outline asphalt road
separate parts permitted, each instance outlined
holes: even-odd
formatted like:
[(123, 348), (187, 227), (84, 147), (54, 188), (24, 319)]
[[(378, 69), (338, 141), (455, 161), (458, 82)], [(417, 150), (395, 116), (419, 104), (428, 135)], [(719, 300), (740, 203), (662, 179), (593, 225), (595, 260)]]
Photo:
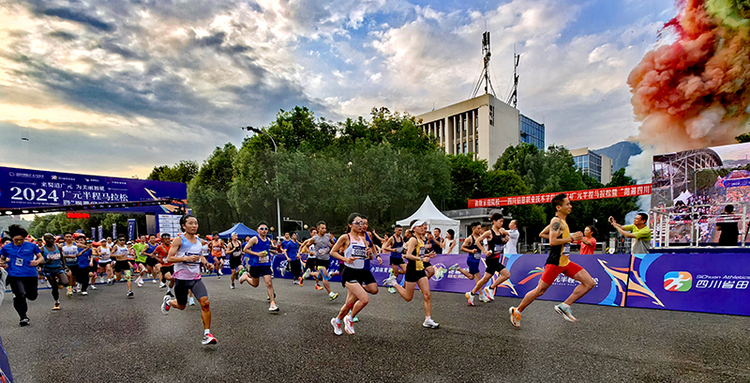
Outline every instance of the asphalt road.
[(205, 278), (213, 315), (212, 331), (219, 341), (215, 346), (201, 346), (202, 328), (198, 306), (163, 315), (158, 307), (165, 291), (150, 283), (136, 290), (135, 300), (126, 299), (126, 285), (104, 286), (86, 296), (62, 297), (62, 311), (51, 312), (53, 301), (49, 290), (41, 290), (39, 300), (30, 303), (31, 326), (19, 327), (10, 292), (0, 308), (0, 331), (16, 382), (222, 382), (227, 381), (274, 382), (458, 382), (746, 382), (750, 381), (750, 317), (607, 307), (581, 304), (573, 306), (578, 323), (568, 323), (552, 311), (553, 302), (537, 301), (524, 312), (521, 329), (513, 328), (508, 320), (508, 306), (517, 305), (520, 299), (500, 298), (469, 308), (460, 293), (433, 293), (433, 318), (440, 323), (440, 330), (422, 328), (423, 313), (420, 294), (410, 304), (382, 289), (361, 314), (353, 335), (334, 336), (329, 322), (343, 303), (344, 290), (339, 283), (333, 287), (343, 296), (332, 302), (309, 282), (302, 289), (288, 280), (276, 279), (279, 314), (269, 314), (265, 288), (251, 289), (246, 284), (230, 291), (228, 276), (221, 279)]

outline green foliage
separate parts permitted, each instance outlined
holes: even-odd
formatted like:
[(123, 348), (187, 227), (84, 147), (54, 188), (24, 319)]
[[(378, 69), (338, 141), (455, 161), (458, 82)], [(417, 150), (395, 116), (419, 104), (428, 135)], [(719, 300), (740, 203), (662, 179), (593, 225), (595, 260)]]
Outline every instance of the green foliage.
[(446, 204), (448, 210), (467, 208), (468, 203), (468, 199), (480, 198), (486, 196), (482, 191), (482, 181), (487, 173), (487, 161), (483, 160), (473, 160), (473, 154), (446, 155), (451, 168), (452, 189)]
[(750, 133), (744, 133), (734, 138), (736, 139), (738, 143), (743, 143), (750, 142)]
[(165, 181), (174, 182), (188, 183), (191, 179), (197, 175), (199, 169), (198, 164), (194, 161), (183, 160), (171, 167), (167, 165), (157, 166), (154, 168), (147, 178), (149, 180)]

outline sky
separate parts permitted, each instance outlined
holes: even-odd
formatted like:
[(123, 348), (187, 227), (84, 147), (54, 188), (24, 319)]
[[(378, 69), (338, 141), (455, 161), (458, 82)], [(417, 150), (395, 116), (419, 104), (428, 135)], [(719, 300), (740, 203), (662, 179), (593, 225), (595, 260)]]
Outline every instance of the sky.
[(645, 54), (659, 44), (659, 30), (676, 12), (673, 0), (598, 0), (428, 1), (421, 0), (253, 1), (153, 0), (26, 1), (0, 0), (0, 165), (67, 172), (146, 178), (153, 167), (191, 159), (201, 163), (217, 147), (229, 142), (239, 145), (247, 133), (240, 126), (268, 127), (279, 111), (307, 105), (317, 116), (336, 121), (368, 115), (374, 106), (416, 115), (470, 98), (482, 67), (481, 41), (483, 31), (491, 31), (491, 79), (498, 98), (507, 99), (513, 72), (513, 51), (520, 53), (518, 107), (522, 113), (546, 125), (548, 144), (598, 149), (629, 138), (638, 132), (625, 79)]

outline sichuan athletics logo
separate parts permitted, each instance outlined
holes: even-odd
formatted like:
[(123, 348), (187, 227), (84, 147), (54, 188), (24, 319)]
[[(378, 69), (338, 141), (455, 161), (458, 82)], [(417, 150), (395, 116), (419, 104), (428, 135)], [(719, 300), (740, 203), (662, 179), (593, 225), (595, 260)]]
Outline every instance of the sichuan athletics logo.
[(690, 290), (692, 286), (692, 276), (689, 272), (683, 271), (673, 271), (665, 274), (664, 279), (664, 289), (668, 291), (676, 291), (685, 292)]

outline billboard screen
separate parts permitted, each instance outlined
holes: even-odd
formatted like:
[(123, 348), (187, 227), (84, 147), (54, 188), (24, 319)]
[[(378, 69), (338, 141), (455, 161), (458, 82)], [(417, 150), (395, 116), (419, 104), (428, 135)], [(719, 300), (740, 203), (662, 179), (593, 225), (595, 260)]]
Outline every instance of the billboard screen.
[[(155, 200), (168, 197), (182, 200), (186, 199), (186, 184), (181, 183), (97, 176), (14, 168), (0, 167), (0, 208), (30, 208), (48, 206), (73, 205), (84, 205), (100, 203), (133, 202), (138, 201)], [(120, 211), (130, 213), (152, 213), (169, 214), (178, 209), (176, 205), (159, 205), (116, 209)]]

